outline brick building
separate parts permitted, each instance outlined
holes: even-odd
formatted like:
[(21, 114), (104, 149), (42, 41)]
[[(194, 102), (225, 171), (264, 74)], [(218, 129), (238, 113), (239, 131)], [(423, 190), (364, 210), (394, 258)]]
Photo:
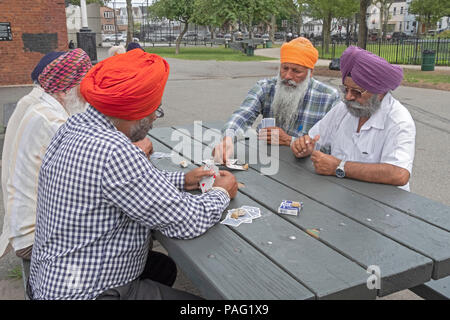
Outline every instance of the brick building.
[(9, 85), (29, 84), (31, 81), (30, 75), (37, 62), (47, 53), (53, 51), (63, 51), (68, 50), (68, 40), (66, 23), (65, 0), (0, 0), (0, 86)]

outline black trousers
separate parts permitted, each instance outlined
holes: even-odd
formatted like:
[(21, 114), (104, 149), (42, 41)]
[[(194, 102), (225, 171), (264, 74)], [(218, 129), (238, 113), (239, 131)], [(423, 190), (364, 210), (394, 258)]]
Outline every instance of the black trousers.
[(97, 300), (196, 300), (203, 299), (197, 296), (171, 287), (176, 280), (177, 270), (175, 262), (169, 257), (159, 252), (151, 251), (150, 250), (144, 270), (140, 277), (129, 283), (119, 287), (108, 289), (97, 297)]

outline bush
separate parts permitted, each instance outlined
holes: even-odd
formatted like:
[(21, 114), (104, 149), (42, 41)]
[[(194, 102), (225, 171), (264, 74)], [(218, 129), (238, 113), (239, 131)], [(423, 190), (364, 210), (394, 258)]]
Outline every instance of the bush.
[(442, 32), (437, 35), (437, 37), (441, 38), (442, 39), (450, 39), (450, 30), (446, 30)]

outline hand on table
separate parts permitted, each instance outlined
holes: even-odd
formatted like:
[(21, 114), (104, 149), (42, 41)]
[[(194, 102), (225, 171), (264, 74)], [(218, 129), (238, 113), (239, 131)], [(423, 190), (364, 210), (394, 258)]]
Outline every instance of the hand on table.
[(216, 163), (225, 164), (226, 164), (228, 158), (229, 159), (233, 159), (234, 153), (234, 146), (232, 137), (227, 136), (223, 139), (221, 143), (216, 146), (215, 147), (212, 152), (212, 154)]
[(342, 161), (341, 160), (331, 155), (326, 154), (316, 150), (315, 149), (312, 153), (311, 157), (316, 173), (323, 175), (335, 175), (336, 171), (336, 169), (340, 163)]
[(300, 137), (293, 142), (291, 146), (291, 149), (296, 157), (298, 158), (302, 158), (308, 156), (312, 154), (314, 150), (316, 142), (320, 139), (320, 135), (316, 135), (313, 140), (309, 135), (305, 135)]
[(291, 142), (292, 138), (291, 136), (287, 134), (284, 130), (278, 127), (266, 127), (268, 128), (263, 128), (259, 130), (258, 137), (259, 140), (263, 140), (267, 142), (268, 144), (279, 145), (284, 145), (289, 146)]
[(234, 175), (228, 171), (222, 171), (222, 170), (218, 172), (220, 172), (220, 176), (216, 177), (213, 187), (221, 187), (225, 189), (229, 194), (231, 199), (232, 199), (236, 196), (238, 189), (238, 184)]
[(185, 184), (184, 189), (187, 190), (195, 190), (200, 188), (200, 187), (199, 183), (201, 179), (215, 175), (215, 171), (211, 169), (212, 170), (204, 170), (204, 166), (200, 167), (192, 170), (185, 174)]

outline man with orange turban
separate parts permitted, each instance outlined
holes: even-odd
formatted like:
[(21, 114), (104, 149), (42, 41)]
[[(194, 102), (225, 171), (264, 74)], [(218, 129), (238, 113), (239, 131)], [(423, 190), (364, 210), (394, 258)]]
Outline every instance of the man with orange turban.
[(307, 38), (300, 37), (283, 44), (280, 51), (281, 65), (277, 76), (269, 79), (260, 80), (250, 91), (238, 110), (234, 112), (224, 127), (222, 131), (224, 137), (221, 143), (214, 148), (215, 161), (224, 162), (233, 156), (233, 141), (235, 136), (242, 136), (246, 130), (250, 128), (260, 114), (265, 118), (275, 118), (275, 125), (259, 129), (258, 138), (270, 144), (290, 145), (295, 138), (304, 134), (331, 109), (333, 105), (339, 101), (339, 95), (337, 90), (312, 78), (314, 66), (318, 59), (318, 52)]
[(161, 104), (163, 93), (169, 74), (169, 65), (162, 57), (139, 50), (132, 50), (103, 60), (93, 67), (81, 83), (81, 93), (90, 105), (85, 112), (72, 117), (62, 126), (53, 139), (46, 153), (39, 176), (38, 202), (35, 245), (33, 249), (29, 282), (27, 293), (33, 299), (197, 299), (194, 295), (171, 288), (176, 278), (176, 264), (165, 255), (151, 251), (151, 230), (158, 230), (166, 236), (184, 239), (196, 237), (218, 222), (223, 211), (237, 192), (237, 183), (232, 173), (221, 171), (211, 191), (198, 195), (193, 195), (184, 191), (198, 189), (200, 179), (215, 174), (200, 167), (187, 173), (162, 171), (155, 168), (142, 150), (132, 143), (145, 138), (154, 121), (163, 115)]

